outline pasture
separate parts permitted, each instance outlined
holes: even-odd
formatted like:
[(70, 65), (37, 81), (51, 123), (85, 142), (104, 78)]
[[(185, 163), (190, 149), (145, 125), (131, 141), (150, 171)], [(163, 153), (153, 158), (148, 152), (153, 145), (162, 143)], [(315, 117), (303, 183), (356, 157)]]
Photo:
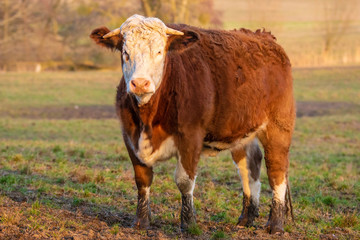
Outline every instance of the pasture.
[[(198, 224), (182, 235), (180, 231), (180, 220), (181, 196), (173, 180), (176, 159), (160, 163), (154, 168), (155, 176), (151, 192), (152, 225), (150, 229), (140, 231), (130, 228), (136, 212), (137, 194), (132, 167), (122, 140), (119, 124), (114, 111), (115, 91), (121, 74), (117, 72), (98, 72), (0, 73), (0, 239), (167, 239), (248, 239), (278, 239), (279, 236), (268, 235), (263, 228), (267, 220), (271, 198), (264, 161), (261, 176), (260, 217), (256, 219), (256, 228), (240, 228), (235, 226), (242, 207), (240, 178), (228, 152), (221, 153), (217, 157), (202, 158), (199, 165), (197, 182), (194, 193), (194, 199)], [(283, 239), (356, 239), (360, 237), (360, 68), (294, 69), (294, 85), (298, 116), (291, 151), (289, 177), (292, 189), (295, 225), (288, 219)]]

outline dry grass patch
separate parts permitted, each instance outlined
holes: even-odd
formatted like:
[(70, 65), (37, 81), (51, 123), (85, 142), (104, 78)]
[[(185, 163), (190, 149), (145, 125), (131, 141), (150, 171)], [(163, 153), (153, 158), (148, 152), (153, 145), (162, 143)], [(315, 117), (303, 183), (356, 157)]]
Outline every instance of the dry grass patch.
[(70, 172), (69, 175), (70, 179), (74, 182), (81, 183), (88, 183), (92, 181), (92, 177), (91, 177), (90, 173), (88, 173), (86, 168), (84, 167), (78, 167)]

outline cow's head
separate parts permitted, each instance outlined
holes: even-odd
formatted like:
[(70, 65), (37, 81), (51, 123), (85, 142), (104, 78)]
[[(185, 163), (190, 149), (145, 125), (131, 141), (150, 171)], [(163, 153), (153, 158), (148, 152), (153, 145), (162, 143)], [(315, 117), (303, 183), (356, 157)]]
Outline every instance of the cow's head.
[(160, 85), (162, 80), (166, 55), (170, 51), (182, 51), (190, 46), (199, 39), (198, 34), (192, 31), (184, 30), (180, 31), (167, 27), (159, 18), (148, 18), (138, 15), (133, 15), (124, 22), (120, 28), (111, 31), (105, 27), (94, 29), (90, 36), (97, 44), (104, 46), (108, 48), (121, 51), (122, 57), (122, 68), (127, 87), (127, 92), (135, 95), (140, 106), (147, 103)]

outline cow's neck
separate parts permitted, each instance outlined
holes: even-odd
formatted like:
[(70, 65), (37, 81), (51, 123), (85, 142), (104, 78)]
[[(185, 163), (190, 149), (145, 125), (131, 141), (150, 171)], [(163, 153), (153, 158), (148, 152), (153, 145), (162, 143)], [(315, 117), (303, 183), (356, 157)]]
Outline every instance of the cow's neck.
[[(173, 81), (170, 80), (171, 67), (169, 63), (170, 62), (168, 58), (165, 61), (164, 71), (164, 75), (161, 83), (159, 87), (153, 95), (148, 103), (138, 107), (138, 111), (142, 127), (142, 130), (146, 132), (151, 136), (154, 125), (159, 125), (162, 120), (167, 119), (165, 115), (167, 115), (171, 108), (170, 104), (171, 105), (176, 103), (172, 102), (174, 101), (173, 94), (176, 88)], [(156, 127), (161, 127), (160, 125)]]
[(146, 104), (141, 106), (138, 108), (139, 114), (140, 119), (143, 126), (143, 130), (147, 131), (145, 132), (151, 131), (148, 133), (151, 133), (152, 128), (154, 124), (154, 120), (155, 116), (161, 115), (164, 114), (163, 109), (164, 105), (168, 104), (168, 103), (167, 99), (162, 98), (163, 94), (162, 88), (160, 87), (155, 94), (151, 97), (150, 101)]

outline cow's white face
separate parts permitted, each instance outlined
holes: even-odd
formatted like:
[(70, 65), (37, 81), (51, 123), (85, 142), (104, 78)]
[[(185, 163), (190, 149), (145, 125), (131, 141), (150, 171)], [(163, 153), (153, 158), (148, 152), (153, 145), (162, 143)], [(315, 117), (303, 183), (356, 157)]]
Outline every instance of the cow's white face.
[(138, 27), (124, 33), (124, 42), (122, 50), (122, 55), (123, 61), (122, 68), (127, 87), (127, 92), (135, 94), (139, 105), (142, 105), (147, 103), (158, 88), (162, 79), (166, 54), (166, 49), (167, 35), (155, 30)]
[(182, 51), (188, 48), (193, 44), (198, 41), (199, 35), (194, 31), (183, 29), (180, 31), (167, 27), (159, 18), (148, 18), (138, 15), (133, 15), (124, 22), (121, 27), (111, 31), (105, 27), (101, 27), (93, 30), (90, 36), (96, 43), (107, 48), (120, 50), (122, 55), (122, 68), (127, 88), (127, 92), (135, 95), (139, 106), (146, 104), (159, 87), (163, 78), (165, 61), (167, 51)]
[(124, 22), (119, 29), (113, 30), (112, 33), (105, 35), (104, 38), (111, 37), (114, 33), (116, 34), (120, 33), (122, 37), (123, 45), (121, 49), (123, 62), (122, 68), (127, 87), (127, 92), (135, 95), (139, 106), (143, 105), (147, 103), (160, 85), (162, 79), (166, 54), (166, 46), (169, 35), (183, 35), (182, 32), (169, 28), (159, 19), (155, 18), (148, 18), (138, 15), (133, 15)]

